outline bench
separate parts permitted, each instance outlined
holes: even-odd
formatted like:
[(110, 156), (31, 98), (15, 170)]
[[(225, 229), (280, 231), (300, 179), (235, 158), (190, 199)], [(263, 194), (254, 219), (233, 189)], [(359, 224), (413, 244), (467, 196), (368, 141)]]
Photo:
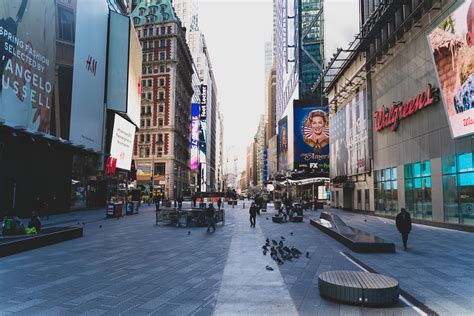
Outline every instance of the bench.
[(395, 252), (395, 244), (388, 242), (381, 238), (356, 228), (354, 228), (345, 224), (340, 217), (334, 214), (323, 212), (318, 220), (311, 219), (309, 223), (323, 232), (334, 238), (355, 252), (368, 252), (379, 253), (388, 252), (392, 253)]
[(330, 271), (319, 274), (318, 285), (320, 293), (322, 297), (345, 303), (367, 306), (383, 306), (393, 304), (397, 302), (399, 295), (399, 283), (393, 278), (383, 275), (374, 273), (355, 271)]

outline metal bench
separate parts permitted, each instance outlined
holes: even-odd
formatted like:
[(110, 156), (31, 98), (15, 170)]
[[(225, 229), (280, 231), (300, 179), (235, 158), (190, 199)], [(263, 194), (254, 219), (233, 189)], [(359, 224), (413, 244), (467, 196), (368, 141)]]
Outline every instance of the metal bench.
[(379, 274), (366, 272), (352, 271), (331, 271), (320, 274), (318, 283), (320, 294), (323, 297), (341, 302), (352, 304), (368, 306), (381, 306), (393, 304), (398, 300), (399, 294), (399, 283), (393, 278)]

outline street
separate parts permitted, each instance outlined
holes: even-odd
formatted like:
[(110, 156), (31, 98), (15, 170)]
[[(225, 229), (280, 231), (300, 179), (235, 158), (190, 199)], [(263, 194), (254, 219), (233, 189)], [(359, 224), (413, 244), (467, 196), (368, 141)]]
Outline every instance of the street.
[[(389, 308), (379, 309), (342, 305), (322, 299), (318, 294), (317, 279), (319, 273), (330, 270), (359, 270), (340, 253), (351, 251), (310, 225), (309, 218), (320, 216), (314, 211), (306, 212), (304, 223), (274, 224), (271, 220), (273, 208), (257, 217), (257, 228), (250, 228), (248, 220), (248, 208), (243, 209), (241, 202), (235, 209), (226, 205), (226, 226), (219, 224), (215, 233), (207, 233), (205, 228), (183, 228), (154, 226), (154, 213), (151, 207), (144, 207), (140, 214), (119, 219), (96, 220), (90, 215), (90, 224), (86, 221), (83, 238), (26, 252), (1, 259), (0, 310), (2, 314), (35, 315), (115, 315), (119, 314), (136, 315), (230, 315), (234, 314), (251, 315), (345, 315), (350, 314), (415, 315), (417, 311), (401, 302)], [(474, 272), (470, 255), (467, 250), (474, 238), (472, 234), (416, 225), (406, 253), (402, 251), (399, 239), (390, 221), (337, 211), (348, 223), (397, 242), (397, 254), (352, 254), (377, 271), (397, 278), (402, 288), (440, 314), (471, 314), (474, 306), (472, 285)], [(279, 266), (269, 257), (262, 254), (261, 248), (266, 238), (279, 240), (284, 235), (286, 244), (293, 245), (308, 255)], [(435, 259), (440, 270), (425, 267)], [(439, 247), (438, 239), (444, 239), (445, 247)], [(266, 271), (265, 265), (271, 266), (275, 271)], [(459, 244), (454, 251), (448, 244)]]

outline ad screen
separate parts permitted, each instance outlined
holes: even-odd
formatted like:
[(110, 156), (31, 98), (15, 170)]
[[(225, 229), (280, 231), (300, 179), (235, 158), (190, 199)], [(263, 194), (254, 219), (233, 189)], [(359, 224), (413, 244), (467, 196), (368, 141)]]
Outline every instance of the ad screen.
[(304, 101), (294, 102), (294, 167), (298, 170), (311, 170), (315, 172), (315, 176), (324, 177), (329, 177), (329, 122), (328, 111), (326, 107), (316, 106), (310, 102)]
[(277, 142), (278, 160), (278, 171), (284, 170), (287, 168), (288, 160), (288, 123), (286, 115), (285, 117), (281, 119), (278, 123), (278, 138)]
[(199, 114), (200, 108), (199, 104), (193, 103), (191, 111), (191, 151), (190, 166), (191, 170), (197, 170), (199, 166), (199, 135), (200, 121)]
[(474, 134), (474, 0), (468, 0), (455, 10), (435, 29), (428, 36), (428, 40), (431, 45), (431, 49), (439, 80), (445, 108), (453, 138), (461, 137)]
[(116, 167), (122, 169), (129, 171), (131, 167), (133, 147), (135, 134), (135, 126), (117, 114), (115, 114), (113, 133), (111, 143), (110, 157), (117, 159)]

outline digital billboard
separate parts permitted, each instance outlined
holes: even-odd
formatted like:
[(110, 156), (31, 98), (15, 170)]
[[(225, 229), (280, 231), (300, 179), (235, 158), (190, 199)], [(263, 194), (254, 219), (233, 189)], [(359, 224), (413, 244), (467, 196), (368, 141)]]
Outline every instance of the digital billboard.
[(359, 91), (356, 95), (346, 106), (347, 132), (346, 141), (348, 152), (348, 175), (355, 175), (365, 173), (370, 171), (369, 152), (369, 126), (367, 100), (367, 92), (365, 88)]
[(190, 166), (191, 170), (197, 170), (199, 167), (199, 137), (200, 117), (199, 119), (200, 113), (200, 105), (193, 102), (191, 110), (191, 149)]
[(452, 136), (456, 138), (474, 134), (474, 16), (474, 1), (468, 0), (458, 7), (428, 35), (428, 40), (430, 44), (433, 58), (439, 79), (445, 110), (447, 115)]
[(278, 123), (278, 129), (277, 146), (278, 158), (277, 165), (278, 171), (286, 170), (288, 163), (288, 123), (287, 116), (283, 117)]
[(133, 123), (139, 127), (140, 119), (141, 91), (142, 58), (142, 51), (141, 46), (139, 40), (132, 23), (130, 23), (129, 34), (130, 41), (129, 44), (129, 54), (128, 77), (128, 90), (127, 111), (127, 115)]
[(348, 176), (348, 163), (349, 165), (347, 142), (348, 134), (346, 128), (346, 106), (332, 116), (330, 122), (330, 129), (329, 133), (331, 141), (330, 144), (330, 178), (332, 179), (339, 176)]
[(77, 1), (76, 18), (76, 26), (74, 60), (73, 85), (71, 109), (70, 140), (77, 145), (82, 145), (97, 151), (103, 151), (104, 111), (105, 113), (104, 101), (107, 37), (108, 15), (108, 6), (106, 1), (86, 0)]
[(0, 91), (0, 120), (10, 126), (18, 126), (50, 134), (51, 107), (52, 109), (56, 58), (56, 10), (55, 1), (47, 0), (0, 0), (0, 74), (1, 78)]
[(318, 106), (317, 101), (307, 100), (294, 100), (294, 168), (297, 170), (309, 170), (313, 171), (315, 176), (324, 177), (329, 177), (329, 120), (327, 107)]
[(116, 159), (116, 167), (122, 169), (130, 171), (132, 159), (133, 147), (135, 135), (135, 129), (136, 129), (134, 125), (117, 114), (115, 114), (114, 121), (113, 132), (111, 142), (110, 157), (111, 157)]

